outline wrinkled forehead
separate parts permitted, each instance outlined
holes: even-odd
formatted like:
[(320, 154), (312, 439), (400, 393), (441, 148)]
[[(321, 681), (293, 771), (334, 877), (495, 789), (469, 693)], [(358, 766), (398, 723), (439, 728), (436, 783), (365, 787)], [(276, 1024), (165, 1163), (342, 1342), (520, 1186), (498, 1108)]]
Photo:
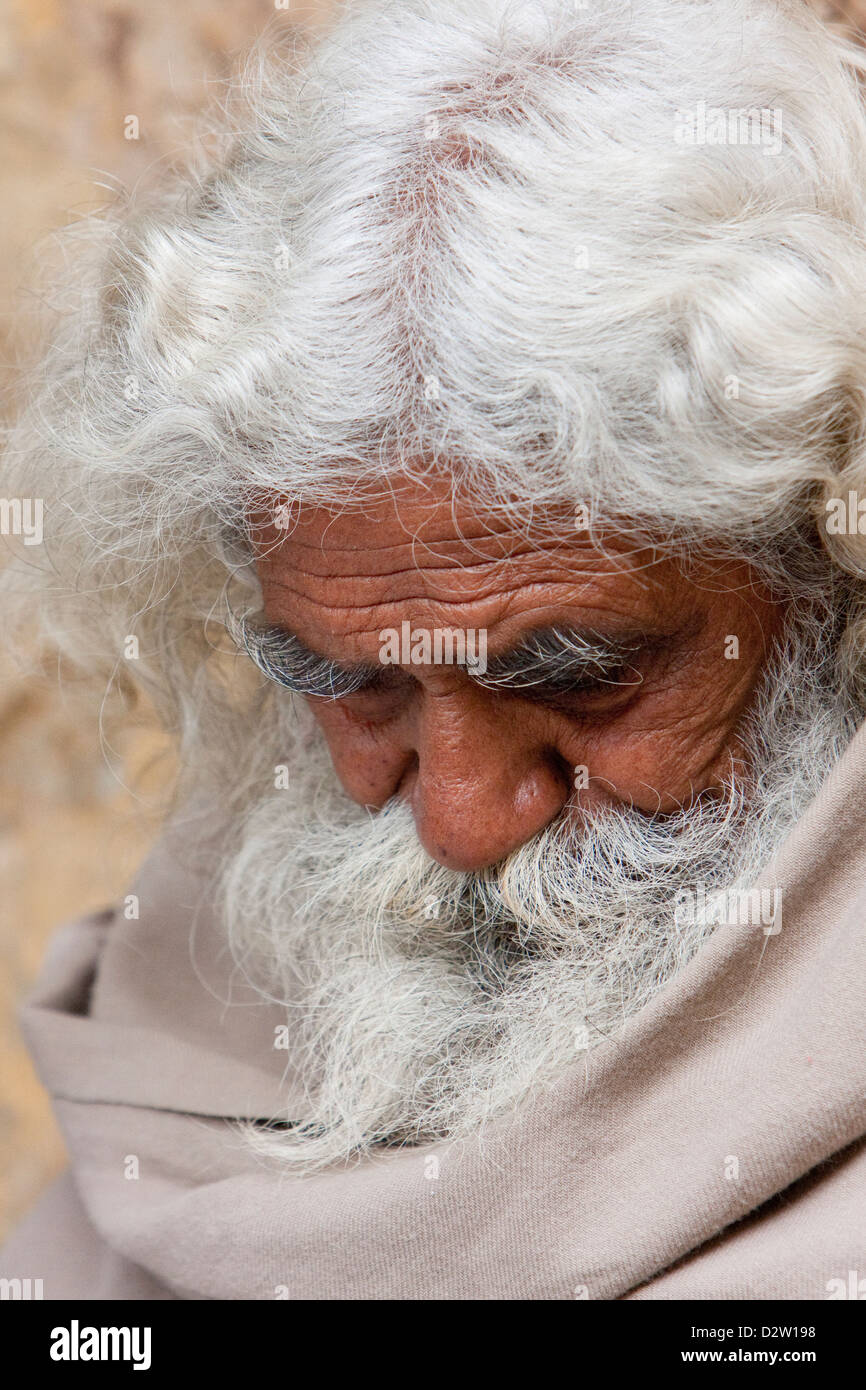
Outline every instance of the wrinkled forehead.
[(719, 554), (692, 560), (687, 578), (681, 560), (667, 548), (614, 523), (588, 526), (585, 509), (564, 502), (531, 509), (483, 506), (447, 477), (416, 479), (404, 477), (331, 505), (289, 503), (275, 496), (271, 507), (256, 514), (253, 539), (265, 604), (272, 618), (316, 637), (315, 628), (356, 631), (406, 617), (474, 626), (565, 620), (572, 608), (611, 630), (644, 620), (679, 622), (684, 604), (700, 602), (701, 587), (716, 590), (749, 582), (742, 569)]
[(254, 549), (260, 570), (272, 565), (317, 574), (348, 578), (415, 570), (478, 570), (498, 565), (504, 574), (509, 567), (564, 566), (577, 570), (627, 573), (638, 566), (663, 564), (672, 558), (649, 538), (614, 522), (592, 524), (586, 507), (563, 501), (534, 506), (504, 498), (498, 506), (477, 497), (452, 476), (438, 475), (420, 478), (402, 474), (376, 483), (366, 483), (351, 495), (326, 502), (293, 502), (276, 495), (254, 514), (252, 532)]

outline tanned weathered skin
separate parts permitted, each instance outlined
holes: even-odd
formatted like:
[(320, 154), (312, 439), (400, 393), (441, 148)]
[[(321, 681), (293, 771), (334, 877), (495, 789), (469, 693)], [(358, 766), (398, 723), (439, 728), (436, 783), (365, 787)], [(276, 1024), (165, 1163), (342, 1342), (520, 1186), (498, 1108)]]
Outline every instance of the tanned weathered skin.
[[(684, 568), (660, 551), (605, 535), (603, 549), (557, 517), (535, 531), (514, 527), (454, 496), (453, 482), (441, 478), (372, 497), (356, 510), (303, 508), (289, 533), (264, 524), (256, 534), (267, 621), (290, 629), (309, 649), (345, 664), (377, 662), (382, 632), (409, 620), (414, 628), (486, 629), (490, 660), (533, 630), (570, 626), (612, 636), (637, 633), (649, 645), (636, 660), (640, 681), (554, 701), (476, 687), (465, 671), (454, 665), (392, 667), (383, 688), (335, 700), (310, 699), (344, 789), (357, 801), (378, 808), (397, 793), (411, 802), (421, 843), (441, 863), (466, 872), (494, 863), (538, 833), (572, 797), (575, 810), (594, 801), (628, 803), (647, 813), (672, 811), (702, 790), (718, 787), (740, 753), (735, 730), (753, 691), (783, 611), (746, 565), (708, 554)], [(573, 769), (586, 766), (590, 784), (575, 797)], [(730, 658), (730, 637), (737, 637), (738, 655)]]

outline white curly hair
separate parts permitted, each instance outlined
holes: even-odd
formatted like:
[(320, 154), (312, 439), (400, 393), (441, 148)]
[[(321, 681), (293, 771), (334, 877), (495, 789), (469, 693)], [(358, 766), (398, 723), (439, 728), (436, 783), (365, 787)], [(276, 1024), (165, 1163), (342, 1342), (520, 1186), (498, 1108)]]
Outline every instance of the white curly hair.
[[(866, 126), (856, 46), (834, 35), (796, 0), (417, 0), (374, 0), (351, 10), (315, 48), (277, 42), (257, 48), (238, 81), (216, 145), (154, 191), (69, 231), (74, 305), (58, 322), (4, 450), (4, 493), (45, 499), (45, 538), (6, 573), (6, 602), (32, 624), (36, 590), (42, 588), (46, 620), (64, 649), (100, 678), (115, 670), (128, 633), (139, 635), (140, 661), (125, 669), (152, 693), (170, 724), (196, 743), (214, 641), (206, 630), (243, 588), (248, 605), (255, 591), (245, 517), (258, 499), (332, 500), (367, 479), (446, 466), (486, 505), (521, 510), (563, 498), (679, 547), (713, 538), (744, 554), (785, 591), (810, 592), (832, 573), (844, 612), (846, 676), (861, 677), (865, 543), (859, 535), (827, 536), (822, 524), (826, 498), (866, 489)], [(699, 107), (776, 114), (778, 140), (765, 143), (683, 143), (677, 129)]]

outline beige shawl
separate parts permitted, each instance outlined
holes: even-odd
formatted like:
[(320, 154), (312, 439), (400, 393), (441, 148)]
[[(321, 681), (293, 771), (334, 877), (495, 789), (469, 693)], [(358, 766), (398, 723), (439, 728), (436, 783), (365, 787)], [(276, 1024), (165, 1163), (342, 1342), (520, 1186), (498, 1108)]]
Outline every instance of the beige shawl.
[(285, 1074), (285, 1053), (273, 1045), (285, 1015), (254, 997), (238, 979), (203, 895), (168, 836), (135, 885), (141, 917), (127, 921), (121, 909), (72, 923), (57, 934), (37, 988), (22, 1012), (23, 1029), (68, 1141), (71, 1166), (14, 1235), (0, 1258), (2, 1277), (43, 1279), (44, 1297), (235, 1299), (618, 1299), (745, 1298), (822, 1299), (866, 1295), (866, 1009), (866, 726), (782, 848), (765, 882), (783, 887), (782, 930), (769, 936), (758, 926), (721, 925), (691, 963), (612, 1039), (572, 1063), (556, 1087), (473, 1142), (397, 1151), (313, 1177), (289, 1177), (245, 1148), (229, 1118), (283, 1115), (297, 1079)]

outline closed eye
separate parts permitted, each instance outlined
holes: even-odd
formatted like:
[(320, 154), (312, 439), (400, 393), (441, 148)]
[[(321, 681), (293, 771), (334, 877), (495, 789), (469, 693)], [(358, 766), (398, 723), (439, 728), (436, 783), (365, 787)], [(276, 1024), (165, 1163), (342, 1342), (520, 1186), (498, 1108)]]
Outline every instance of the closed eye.
[(633, 699), (638, 689), (644, 683), (644, 676), (632, 665), (612, 670), (603, 675), (590, 673), (554, 681), (545, 681), (528, 688), (504, 692), (537, 703), (572, 712), (576, 706), (597, 703), (619, 706)]
[[(464, 673), (476, 685), (503, 695), (561, 708), (573, 707), (577, 702), (601, 701), (618, 707), (632, 698), (645, 678), (635, 662), (639, 652), (644, 658), (666, 645), (666, 640), (641, 634), (630, 638), (603, 637), (596, 633), (555, 628), (528, 634), (519, 645), (482, 666), (467, 665)], [(302, 696), (332, 701), (358, 696), (377, 697), (410, 691), (415, 683), (411, 673), (400, 666), (376, 663), (343, 664), (309, 649), (295, 635), (282, 627), (250, 625), (245, 619), (230, 625), (236, 641), (269, 680)]]

